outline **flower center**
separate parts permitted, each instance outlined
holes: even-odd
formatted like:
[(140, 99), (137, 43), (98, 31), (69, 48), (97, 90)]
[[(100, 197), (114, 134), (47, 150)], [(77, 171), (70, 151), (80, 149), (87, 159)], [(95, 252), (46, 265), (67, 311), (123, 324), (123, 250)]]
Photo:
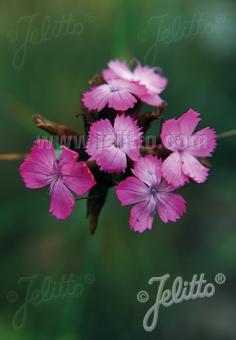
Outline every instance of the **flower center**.
[(152, 187), (150, 190), (151, 193), (154, 198), (157, 198), (157, 193), (158, 191), (156, 187)]
[(58, 160), (56, 158), (56, 162), (55, 160), (53, 168), (50, 174), (50, 180), (54, 182), (58, 180), (61, 180), (62, 178), (62, 174), (58, 164)]
[(115, 85), (111, 85), (110, 88), (112, 92), (116, 92), (120, 90), (120, 88), (119, 87)]
[(115, 135), (115, 139), (114, 143), (115, 147), (120, 148), (122, 148), (124, 144), (124, 139), (122, 133), (116, 132)]
[(177, 147), (179, 151), (183, 151), (185, 150), (187, 146), (187, 142), (189, 141), (186, 140), (186, 136), (182, 135), (180, 135), (176, 137), (176, 147)]

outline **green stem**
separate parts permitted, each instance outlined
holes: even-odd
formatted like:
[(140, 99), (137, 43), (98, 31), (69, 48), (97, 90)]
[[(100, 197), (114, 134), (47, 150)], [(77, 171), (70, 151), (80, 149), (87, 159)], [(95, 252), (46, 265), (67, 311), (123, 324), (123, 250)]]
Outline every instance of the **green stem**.
[(101, 197), (101, 195), (95, 195), (88, 197), (89, 196), (81, 197), (77, 197), (75, 200), (77, 201), (89, 199), (92, 199)]

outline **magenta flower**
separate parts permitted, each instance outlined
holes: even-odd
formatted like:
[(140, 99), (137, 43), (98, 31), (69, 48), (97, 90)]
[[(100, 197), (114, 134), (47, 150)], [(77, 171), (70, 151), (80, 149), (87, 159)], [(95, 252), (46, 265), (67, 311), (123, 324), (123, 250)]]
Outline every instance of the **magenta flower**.
[(102, 170), (109, 173), (116, 172), (124, 172), (127, 166), (127, 156), (132, 160), (137, 161), (140, 155), (141, 139), (142, 133), (135, 120), (128, 116), (122, 115), (117, 115), (114, 122), (114, 128), (108, 119), (102, 119), (92, 124), (90, 128), (88, 142), (86, 148), (86, 152), (91, 156), (90, 160), (95, 160)]
[(147, 66), (143, 66), (138, 62), (133, 72), (128, 66), (126, 62), (118, 60), (108, 62), (108, 69), (103, 70), (103, 76), (105, 80), (116, 79), (114, 78), (126, 79), (124, 80), (139, 82), (140, 84), (145, 86), (147, 91), (142, 95), (140, 99), (147, 104), (155, 106), (159, 106), (164, 101), (160, 98), (159, 94), (166, 88), (167, 84), (167, 79), (163, 76), (157, 73), (157, 68)]
[(164, 146), (168, 149), (172, 151), (171, 155), (167, 157), (163, 163), (162, 170), (163, 176), (167, 182), (175, 186), (180, 186), (187, 182), (189, 177), (198, 183), (203, 183), (207, 178), (209, 169), (202, 165), (196, 157), (206, 157), (210, 156), (216, 146), (216, 135), (215, 130), (208, 127), (201, 130), (193, 134), (194, 131), (200, 120), (199, 116), (200, 114), (190, 109), (178, 119), (168, 119), (163, 125), (161, 135), (161, 139)]
[(142, 97), (146, 92), (146, 88), (138, 83), (130, 82), (126, 80), (120, 79), (107, 80), (107, 84), (102, 84), (83, 94), (82, 103), (90, 110), (96, 110), (101, 111), (106, 105), (110, 108), (120, 111), (125, 111), (133, 107), (137, 101), (137, 97)]
[(53, 145), (49, 140), (36, 140), (29, 155), (20, 166), (20, 173), (27, 188), (36, 189), (44, 187), (48, 185), (51, 198), (50, 212), (58, 219), (66, 219), (71, 213), (75, 203), (75, 199), (71, 192), (72, 191), (78, 195), (82, 195), (89, 191), (96, 183), (92, 174), (88, 168), (85, 162), (77, 162), (78, 154), (62, 145), (62, 154), (57, 159)]
[(176, 188), (166, 183), (161, 174), (162, 160), (156, 156), (148, 155), (143, 157), (136, 163), (132, 172), (134, 176), (128, 178), (119, 184), (116, 188), (116, 193), (122, 205), (136, 204), (131, 209), (130, 219), (129, 223), (131, 228), (135, 231), (141, 232), (152, 228), (153, 218), (157, 212), (164, 223), (171, 221), (175, 222), (186, 212), (185, 201), (182, 196), (173, 192)]

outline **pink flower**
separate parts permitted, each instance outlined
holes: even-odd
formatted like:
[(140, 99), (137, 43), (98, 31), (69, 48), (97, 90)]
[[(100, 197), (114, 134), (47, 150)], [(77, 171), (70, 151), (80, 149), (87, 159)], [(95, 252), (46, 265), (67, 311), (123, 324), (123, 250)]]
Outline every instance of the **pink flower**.
[(57, 159), (53, 145), (49, 140), (36, 140), (29, 155), (20, 166), (20, 173), (27, 188), (36, 189), (44, 187), (48, 185), (51, 198), (50, 212), (58, 219), (66, 219), (71, 213), (75, 203), (75, 199), (71, 192), (72, 191), (78, 195), (83, 195), (96, 183), (92, 174), (88, 168), (85, 162), (77, 162), (78, 154), (62, 145), (62, 154)]
[(203, 183), (207, 178), (209, 169), (202, 165), (196, 157), (206, 157), (210, 156), (216, 146), (216, 135), (215, 130), (211, 129), (208, 127), (201, 130), (193, 134), (194, 131), (200, 120), (199, 116), (200, 114), (190, 109), (178, 119), (168, 119), (163, 125), (161, 135), (161, 139), (164, 146), (173, 152), (163, 163), (162, 171), (163, 175), (167, 182), (175, 186), (181, 186), (190, 178), (191, 178), (198, 183)]
[(145, 87), (137, 83), (131, 82), (121, 79), (114, 79), (107, 81), (107, 84), (102, 84), (83, 94), (82, 103), (90, 110), (96, 110), (101, 111), (106, 105), (110, 108), (120, 111), (125, 111), (133, 107), (137, 101), (136, 97), (140, 97), (146, 93)]
[(95, 160), (102, 170), (109, 173), (116, 172), (124, 172), (127, 165), (127, 156), (132, 160), (137, 161), (140, 155), (141, 139), (142, 133), (135, 120), (128, 116), (122, 115), (117, 115), (114, 122), (114, 128), (108, 119), (102, 119), (92, 124), (90, 128), (88, 141), (86, 149), (87, 153), (91, 156), (90, 160)]
[(157, 68), (147, 66), (143, 66), (137, 61), (137, 65), (133, 71), (129, 68), (126, 62), (117, 60), (113, 60), (108, 63), (108, 69), (103, 70), (103, 76), (105, 80), (114, 79), (116, 78), (125, 79), (129, 81), (133, 81), (138, 82), (146, 87), (147, 92), (142, 95), (141, 100), (150, 105), (159, 106), (164, 101), (160, 98), (159, 94), (164, 90), (167, 85), (167, 79), (163, 76), (157, 73)]
[(171, 221), (175, 222), (186, 212), (185, 201), (182, 196), (173, 192), (176, 188), (166, 183), (166, 181), (161, 178), (161, 174), (162, 160), (157, 157), (158, 156), (148, 155), (143, 157), (136, 163), (132, 172), (134, 176), (128, 178), (119, 184), (116, 188), (116, 193), (122, 205), (136, 204), (131, 209), (130, 219), (129, 223), (131, 228), (135, 231), (141, 232), (152, 228), (153, 218), (155, 213), (158, 213), (161, 219), (165, 223)]

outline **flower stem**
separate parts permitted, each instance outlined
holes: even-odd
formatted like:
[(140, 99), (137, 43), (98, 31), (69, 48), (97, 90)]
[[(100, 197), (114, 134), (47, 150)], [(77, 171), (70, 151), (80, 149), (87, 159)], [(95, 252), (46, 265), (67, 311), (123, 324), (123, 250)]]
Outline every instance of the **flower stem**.
[(80, 197), (76, 198), (76, 201), (85, 200), (97, 198), (100, 198), (102, 196), (100, 195), (95, 195), (91, 196), (89, 197), (90, 196)]
[(33, 117), (33, 121), (37, 127), (52, 135), (61, 136), (78, 136), (77, 132), (71, 128), (67, 126), (53, 122), (50, 121), (41, 115), (37, 114), (34, 114)]
[(9, 153), (5, 154), (0, 154), (0, 160), (20, 160), (24, 159), (27, 155), (28, 154), (18, 153)]
[(232, 130), (231, 130), (218, 134), (217, 137), (218, 140), (224, 139), (230, 137), (236, 136), (236, 129)]

